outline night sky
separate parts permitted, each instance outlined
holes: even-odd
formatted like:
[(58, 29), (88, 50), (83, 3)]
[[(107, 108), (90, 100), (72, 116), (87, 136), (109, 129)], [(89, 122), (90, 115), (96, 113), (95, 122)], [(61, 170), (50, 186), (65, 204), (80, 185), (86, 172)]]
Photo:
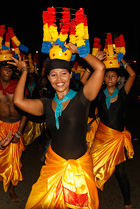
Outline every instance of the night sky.
[(127, 49), (126, 57), (129, 59), (137, 59), (138, 55), (137, 39), (138, 37), (138, 22), (136, 18), (137, 13), (134, 13), (135, 9), (135, 5), (133, 6), (131, 1), (131, 5), (122, 5), (120, 4), (116, 5), (117, 1), (115, 1), (110, 4), (106, 2), (102, 3), (104, 1), (79, 0), (81, 1), (73, 0), (67, 0), (63, 1), (55, 0), (47, 0), (31, 1), (23, 0), (25, 1), (2, 2), (1, 12), (0, 13), (0, 25), (4, 24), (7, 26), (12, 26), (17, 37), (20, 41), (24, 45), (28, 46), (31, 52), (35, 52), (36, 50), (40, 51), (42, 42), (43, 33), (42, 28), (43, 28), (42, 19), (42, 11), (47, 9), (48, 6), (61, 7), (66, 7), (75, 9), (79, 9), (81, 6), (85, 11), (86, 16), (87, 14), (88, 20), (90, 40), (90, 45), (93, 46), (93, 38), (96, 36), (103, 37), (102, 34), (109, 32), (116, 32), (121, 33), (124, 35), (126, 43), (126, 51)]

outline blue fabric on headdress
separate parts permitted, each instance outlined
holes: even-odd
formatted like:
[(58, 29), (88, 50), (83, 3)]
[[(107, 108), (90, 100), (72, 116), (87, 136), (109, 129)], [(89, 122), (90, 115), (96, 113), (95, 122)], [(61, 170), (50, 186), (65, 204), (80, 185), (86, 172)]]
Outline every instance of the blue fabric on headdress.
[(4, 45), (2, 45), (2, 50), (10, 50), (10, 48)]

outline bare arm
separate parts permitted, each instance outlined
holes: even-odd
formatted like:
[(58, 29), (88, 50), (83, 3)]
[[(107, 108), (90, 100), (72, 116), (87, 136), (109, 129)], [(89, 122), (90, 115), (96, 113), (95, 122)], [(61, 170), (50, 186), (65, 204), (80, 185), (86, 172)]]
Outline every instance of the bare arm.
[(23, 71), (20, 78), (14, 93), (14, 103), (17, 107), (26, 112), (31, 114), (39, 116), (43, 114), (43, 106), (42, 102), (38, 99), (29, 99), (25, 98), (24, 93), (25, 85), (28, 71), (27, 70), (27, 66), (25, 61), (21, 61), (21, 58), (19, 54), (19, 60), (16, 59), (12, 57), (13, 61), (14, 59), (14, 63), (12, 62), (7, 62), (15, 66), (21, 71)]
[(87, 99), (91, 100), (90, 101), (94, 100), (97, 96), (99, 92), (103, 82), (105, 70), (105, 65), (98, 59), (92, 55), (91, 54), (87, 54), (89, 55), (83, 58), (87, 61), (87, 62), (94, 70), (94, 71), (91, 76), (88, 80), (83, 89), (83, 91)]
[[(16, 133), (13, 137), (12, 142), (14, 143), (18, 143), (22, 134), (23, 129), (27, 120), (27, 117), (23, 115), (22, 115), (20, 123), (18, 129)], [(18, 137), (17, 138), (17, 136), (18, 136)]]
[[(87, 67), (84, 73), (81, 78), (81, 82), (83, 83), (84, 86), (87, 82), (91, 72), (90, 71)], [(106, 57), (106, 53), (103, 51), (98, 51), (98, 52), (96, 56), (100, 61), (104, 60)]]
[(87, 67), (86, 69), (82, 76), (80, 80), (84, 86), (86, 84), (91, 73), (89, 69)]
[[(126, 82), (125, 87), (124, 87), (127, 94), (128, 94), (134, 82), (136, 74), (134, 70), (133, 70), (129, 64), (127, 64), (126, 67), (126, 71), (128, 72), (129, 76)], [(126, 62), (123, 58), (121, 61), (123, 65), (126, 63)]]
[[(88, 53), (88, 55), (87, 56), (83, 58), (94, 70), (94, 71), (91, 76), (85, 84), (83, 90), (84, 94), (88, 100), (92, 101), (93, 100), (96, 98), (99, 92), (103, 82), (105, 70), (105, 66), (99, 59), (92, 55)], [(70, 43), (67, 44), (72, 52), (73, 53), (78, 53), (77, 48), (74, 44)]]

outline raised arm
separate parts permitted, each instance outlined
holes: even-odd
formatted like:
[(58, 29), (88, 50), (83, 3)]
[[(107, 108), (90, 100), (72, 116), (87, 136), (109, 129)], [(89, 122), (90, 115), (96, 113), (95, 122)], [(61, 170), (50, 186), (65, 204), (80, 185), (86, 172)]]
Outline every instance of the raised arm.
[(8, 62), (8, 63), (13, 65), (17, 67), (22, 73), (16, 88), (14, 94), (14, 103), (17, 107), (26, 112), (31, 114), (39, 116), (43, 114), (43, 105), (41, 101), (42, 100), (36, 99), (29, 99), (25, 98), (25, 94), (24, 93), (25, 89), (25, 85), (28, 72), (28, 68), (25, 61), (22, 61), (20, 55), (19, 56), (19, 60), (16, 59), (12, 57), (12, 58), (14, 62)]
[(92, 55), (90, 54), (89, 54), (85, 57), (84, 58), (87, 62), (94, 70), (94, 71), (86, 83), (84, 87), (83, 91), (87, 99), (91, 100), (90, 101), (94, 100), (97, 96), (99, 92), (103, 82), (105, 70), (105, 65), (98, 59)]
[(123, 58), (121, 61), (129, 75), (129, 76), (126, 82), (125, 87), (124, 87), (127, 94), (128, 94), (134, 82), (136, 74), (135, 72), (127, 62), (126, 64), (126, 62)]
[[(84, 73), (81, 78), (81, 82), (82, 82), (84, 86), (87, 82), (91, 73), (91, 71), (87, 68), (86, 68)], [(103, 51), (98, 51), (97, 55), (96, 53), (96, 58), (97, 58), (101, 61), (103, 61), (106, 57), (106, 53)]]
[[(92, 101), (93, 100), (96, 98), (99, 92), (103, 82), (105, 70), (105, 66), (99, 59), (92, 55), (88, 53), (83, 59), (92, 67), (94, 71), (88, 80), (83, 84), (85, 84), (83, 90), (84, 94), (88, 100)], [(72, 52), (73, 53), (78, 53), (77, 48), (74, 44), (70, 43), (67, 44)]]

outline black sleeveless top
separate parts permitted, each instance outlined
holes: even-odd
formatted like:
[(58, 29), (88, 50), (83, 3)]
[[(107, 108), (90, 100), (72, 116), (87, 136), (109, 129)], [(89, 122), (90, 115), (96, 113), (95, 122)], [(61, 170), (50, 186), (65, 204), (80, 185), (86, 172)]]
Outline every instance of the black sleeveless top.
[(89, 111), (90, 101), (85, 97), (83, 93), (83, 89), (81, 89), (76, 95), (69, 103), (66, 108), (62, 111), (62, 115), (59, 118), (59, 125), (60, 127), (58, 131), (56, 128), (55, 117), (54, 112), (52, 108), (52, 99), (44, 98), (40, 98), (43, 103), (44, 109), (44, 113), (46, 116), (46, 124), (50, 131), (52, 136), (52, 141), (51, 146), (54, 152), (56, 153), (67, 160), (70, 159), (77, 159), (83, 155), (84, 155), (87, 150), (86, 137), (86, 131), (88, 115)]
[(108, 111), (105, 100), (106, 98), (106, 97), (103, 91), (100, 92), (97, 98), (97, 105), (101, 122), (105, 125), (111, 128), (122, 132), (124, 129), (124, 117), (125, 107), (127, 95), (125, 91), (124, 87), (119, 91), (118, 95), (118, 99), (115, 102), (111, 103), (110, 109)]

